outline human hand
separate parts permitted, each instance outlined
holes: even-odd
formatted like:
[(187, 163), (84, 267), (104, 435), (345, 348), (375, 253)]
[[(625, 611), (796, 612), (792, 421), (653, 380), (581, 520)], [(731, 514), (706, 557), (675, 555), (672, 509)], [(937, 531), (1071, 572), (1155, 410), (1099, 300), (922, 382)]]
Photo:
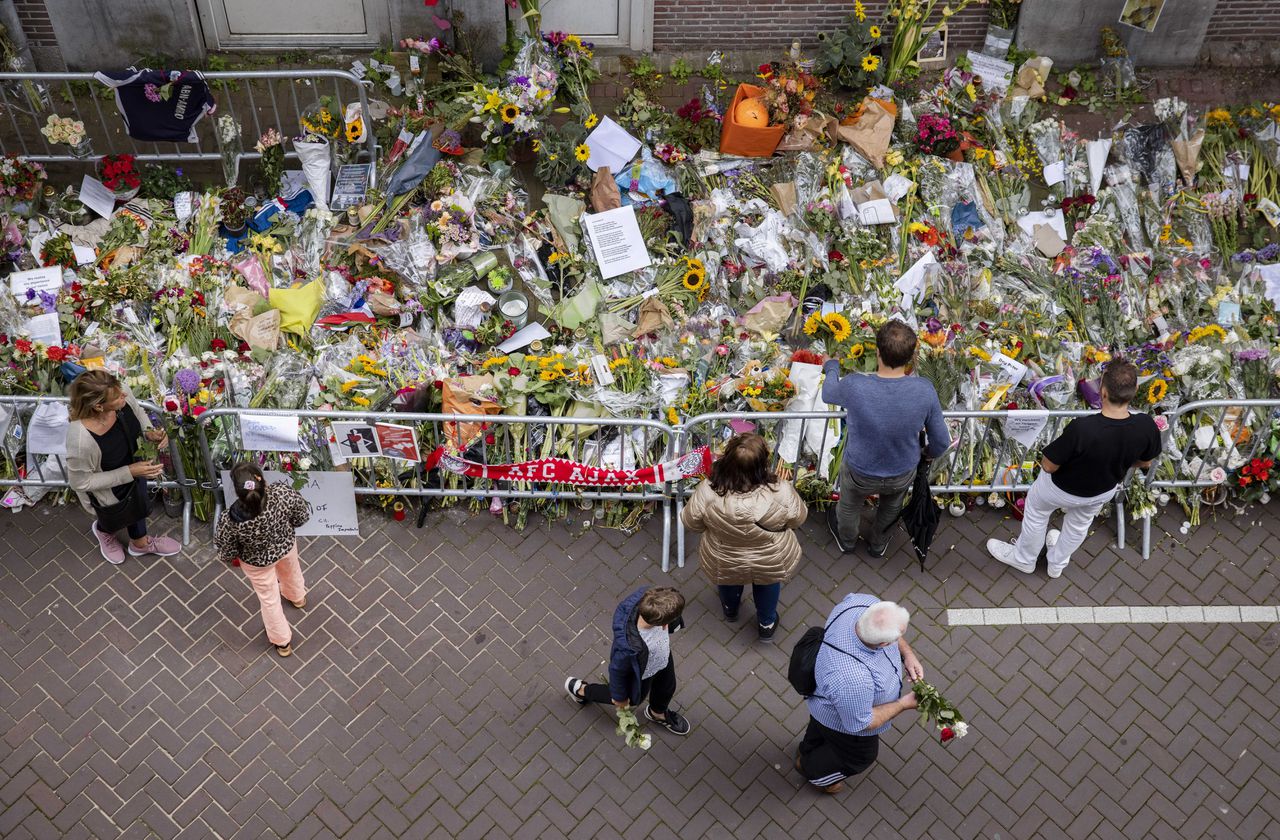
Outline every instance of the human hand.
[(922, 666), (915, 654), (912, 652), (903, 655), (903, 662), (905, 673), (909, 681), (913, 683), (924, 678), (924, 671)]
[(129, 464), (129, 469), (131, 474), (135, 479), (140, 478), (151, 479), (160, 478), (163, 474), (163, 466), (152, 461), (140, 461)]
[(914, 709), (918, 707), (918, 699), (913, 691), (909, 691), (901, 697), (899, 702), (903, 705), (904, 710)]
[(154, 444), (159, 448), (164, 448), (168, 446), (168, 440), (167, 435), (163, 429), (152, 429), (146, 431), (144, 435), (146, 439)]

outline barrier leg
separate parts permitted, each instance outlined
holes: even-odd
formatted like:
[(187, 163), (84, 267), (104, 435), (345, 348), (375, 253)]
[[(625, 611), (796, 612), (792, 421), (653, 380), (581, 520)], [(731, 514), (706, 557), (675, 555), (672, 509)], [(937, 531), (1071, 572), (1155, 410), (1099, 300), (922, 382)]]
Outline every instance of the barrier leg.
[(1117, 502), (1116, 507), (1117, 522), (1116, 526), (1117, 530), (1117, 539), (1116, 546), (1118, 550), (1125, 548), (1125, 509), (1122, 502)]
[(683, 498), (677, 494), (675, 507), (677, 556), (677, 564), (679, 568), (683, 568), (685, 564), (685, 530), (682, 521), (681, 514), (683, 506)]
[(670, 571), (670, 565), (669, 558), (671, 542), (671, 506), (670, 499), (664, 499), (662, 507), (663, 534), (661, 551), (662, 563), (662, 570), (665, 574)]
[(1150, 558), (1152, 518), (1149, 516), (1143, 519), (1142, 552), (1142, 556), (1144, 560)]

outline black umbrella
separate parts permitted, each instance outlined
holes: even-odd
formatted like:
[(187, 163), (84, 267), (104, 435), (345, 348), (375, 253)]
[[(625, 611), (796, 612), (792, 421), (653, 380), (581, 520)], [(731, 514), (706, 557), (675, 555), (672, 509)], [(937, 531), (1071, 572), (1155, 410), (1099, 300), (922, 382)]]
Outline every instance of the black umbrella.
[(930, 491), (929, 480), (930, 460), (922, 458), (918, 466), (910, 497), (900, 513), (899, 518), (910, 538), (923, 572), (929, 548), (935, 536), (941, 517), (942, 508), (934, 500)]

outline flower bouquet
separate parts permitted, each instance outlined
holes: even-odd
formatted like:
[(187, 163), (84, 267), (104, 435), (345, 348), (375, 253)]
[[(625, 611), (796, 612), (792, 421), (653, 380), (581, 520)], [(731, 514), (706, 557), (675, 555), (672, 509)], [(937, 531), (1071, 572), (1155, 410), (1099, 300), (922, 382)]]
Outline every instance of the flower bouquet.
[(803, 333), (814, 339), (822, 341), (827, 355), (838, 358), (841, 354), (841, 345), (852, 336), (852, 326), (847, 317), (840, 313), (828, 313), (824, 315), (820, 309), (810, 314), (804, 323)]
[(133, 155), (126, 154), (106, 155), (99, 162), (98, 167), (102, 183), (114, 193), (117, 201), (128, 201), (137, 195), (141, 186), (141, 177), (135, 166)]
[(85, 127), (83, 121), (62, 117), (56, 114), (49, 114), (46, 123), (39, 131), (52, 143), (62, 143), (71, 147), (71, 153), (78, 158), (86, 158), (92, 154), (91, 145), (87, 140)]
[(280, 194), (284, 168), (284, 155), (283, 136), (273, 128), (262, 134), (254, 149), (261, 155), (259, 163), (259, 174), (266, 197), (271, 198)]
[(964, 722), (957, 708), (949, 701), (932, 685), (922, 680), (913, 681), (911, 688), (916, 697), (922, 720), (926, 725), (933, 724), (938, 731), (940, 741), (944, 746), (949, 745), (952, 740), (965, 737), (968, 733), (969, 726)]
[(752, 372), (738, 382), (737, 389), (754, 412), (778, 412), (783, 410), (788, 402), (795, 396), (797, 390), (785, 371), (778, 370), (766, 375), (762, 372)]
[(16, 202), (29, 202), (38, 194), (41, 184), (47, 177), (44, 167), (40, 164), (14, 155), (0, 156), (0, 201), (9, 206)]
[(959, 151), (962, 138), (947, 116), (935, 114), (922, 114), (918, 119), (915, 133), (912, 139), (916, 147), (921, 153), (943, 157), (949, 156)]

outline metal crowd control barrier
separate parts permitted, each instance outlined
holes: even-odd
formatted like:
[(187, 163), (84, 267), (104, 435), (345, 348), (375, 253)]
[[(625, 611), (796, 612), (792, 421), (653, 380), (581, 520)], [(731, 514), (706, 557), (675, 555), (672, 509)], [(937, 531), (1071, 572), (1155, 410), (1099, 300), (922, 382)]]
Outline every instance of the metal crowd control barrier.
[[(20, 489), (25, 494), (29, 491), (71, 490), (64, 457), (58, 454), (27, 454), (26, 447), (32, 416), (42, 405), (68, 404), (68, 397), (42, 396), (17, 396), (3, 395), (0, 399), (0, 459), (4, 464), (7, 477), (0, 478), (0, 487)], [(169, 453), (174, 475), (149, 484), (165, 490), (178, 490), (182, 498), (182, 538), (184, 545), (190, 542), (191, 505), (190, 486), (195, 483), (187, 478), (177, 443), (177, 438), (165, 412), (153, 403), (139, 402), (147, 413), (159, 419), (169, 438)]]
[[(936, 494), (1026, 493), (1039, 467), (1038, 446), (1024, 446), (1006, 434), (1002, 423), (1011, 411), (956, 410), (943, 412), (953, 441), (953, 446), (933, 463), (931, 490)], [(822, 423), (818, 446), (808, 446), (809, 451), (824, 452), (829, 443), (838, 446), (843, 437), (843, 431), (835, 432), (829, 420), (844, 420), (844, 411), (812, 411), (808, 412), (765, 412), (704, 414), (691, 419), (677, 429), (678, 452), (682, 454), (703, 445), (713, 445), (733, 433), (730, 423), (749, 422), (759, 424), (798, 423), (800, 439), (804, 441), (813, 423)], [(1070, 419), (1095, 413), (1087, 410), (1049, 411), (1045, 425), (1036, 436), (1037, 445), (1052, 440)], [(679, 516), (689, 489), (684, 481), (675, 485), (677, 565), (683, 568), (685, 556), (685, 531)], [(1117, 548), (1125, 545), (1125, 523), (1123, 500), (1116, 501), (1117, 526)], [(994, 464), (989, 473), (974, 462), (979, 453), (994, 453)], [(994, 481), (978, 480), (980, 474), (996, 477)]]
[[(239, 425), (241, 415), (268, 415), (299, 418), (302, 451), (327, 446), (329, 422), (412, 424), (416, 428), (420, 451), (427, 452), (446, 443), (472, 461), (499, 464), (556, 456), (598, 467), (646, 466), (651, 462), (674, 458), (675, 438), (672, 428), (656, 420), (570, 417), (414, 413), (389, 411), (352, 412), (308, 410), (259, 410), (222, 408), (203, 413), (197, 421), (198, 437), (206, 472), (201, 488), (214, 493), (215, 521), (222, 505), (220, 472), (239, 459), (257, 457), (243, 448)], [(671, 492), (669, 487), (641, 486), (637, 489), (599, 489), (548, 482), (497, 481), (442, 473), (440, 481), (431, 482), (414, 463), (379, 458), (349, 457), (357, 496), (443, 497), (561, 500), (592, 508), (593, 517), (602, 511), (601, 502), (660, 503), (663, 526), (663, 569), (667, 570), (671, 532)]]
[[(1168, 414), (1169, 424), (1163, 435), (1163, 451), (1160, 459), (1149, 472), (1147, 482), (1152, 490), (1194, 489), (1203, 490), (1219, 484), (1210, 477), (1216, 467), (1229, 474), (1255, 457), (1276, 457), (1280, 454), (1271, 445), (1271, 430), (1280, 414), (1280, 399), (1247, 399), (1243, 400), (1208, 400), (1189, 403)], [(1201, 450), (1195, 439), (1194, 428), (1211, 427), (1215, 437), (1208, 452)], [(1148, 516), (1143, 522), (1142, 550), (1144, 559), (1150, 556), (1151, 520)], [(1172, 447), (1175, 433), (1186, 436), (1181, 448)], [(1171, 477), (1160, 477), (1166, 464), (1173, 464)], [(1184, 422), (1187, 417), (1193, 418), (1190, 424)]]
[[(84, 161), (108, 154), (131, 154), (143, 161), (219, 161), (221, 157), (214, 127), (218, 114), (230, 114), (241, 127), (241, 160), (253, 160), (262, 156), (253, 147), (261, 133), (274, 127), (289, 136), (300, 124), (300, 117), (323, 96), (332, 95), (337, 103), (359, 102), (366, 132), (361, 158), (370, 162), (377, 160), (377, 141), (371, 128), (365, 82), (344, 69), (302, 69), (288, 70), (216, 71), (204, 72), (219, 110), (196, 124), (197, 140), (194, 144), (138, 141), (127, 136), (110, 88), (95, 80), (92, 72), (24, 73), (0, 73), (0, 154), (17, 154), (40, 163)], [(40, 131), (50, 113), (68, 116), (83, 122), (93, 150), (85, 157), (73, 155), (68, 147), (51, 144)], [(285, 158), (296, 159), (296, 152), (289, 148)]]

